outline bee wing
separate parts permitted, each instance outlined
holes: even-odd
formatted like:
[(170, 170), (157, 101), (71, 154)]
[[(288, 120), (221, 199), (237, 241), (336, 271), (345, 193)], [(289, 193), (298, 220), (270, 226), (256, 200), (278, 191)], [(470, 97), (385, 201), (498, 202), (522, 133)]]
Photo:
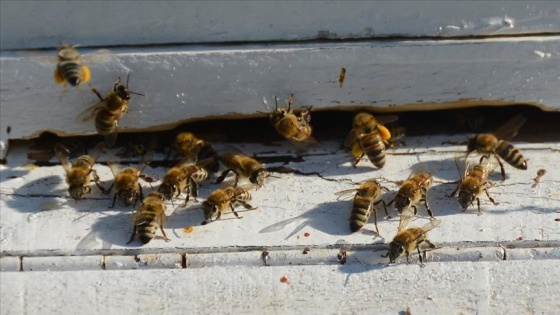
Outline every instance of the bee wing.
[(334, 193), (334, 195), (339, 196), (346, 196), (356, 192), (358, 189), (359, 188), (355, 188), (351, 189), (348, 189), (340, 191)]
[(348, 148), (351, 148), (353, 144), (357, 141), (357, 137), (356, 130), (354, 129), (352, 129), (347, 136), (344, 142), (344, 146)]
[(405, 230), (408, 225), (413, 217), (415, 216), (413, 210), (410, 208), (406, 208), (408, 209), (404, 209), (400, 217), (399, 225), (398, 227), (398, 231)]
[(63, 167), (67, 173), (69, 172), (71, 168), (71, 164), (69, 160), (69, 157), (70, 153), (67, 148), (63, 145), (57, 142), (54, 146), (54, 152), (57, 157), (61, 163)]
[(384, 124), (390, 123), (398, 120), (398, 116), (394, 115), (381, 115), (383, 116), (378, 116), (374, 117), (378, 120), (379, 123)]
[(516, 136), (521, 127), (524, 125), (527, 119), (521, 115), (517, 115), (509, 120), (496, 130), (493, 134), (499, 139), (508, 140)]
[(301, 216), (297, 216), (292, 218), (281, 221), (266, 227), (260, 230), (258, 233), (268, 233), (282, 230), (283, 229), (289, 224), (296, 221), (303, 219)]
[(113, 154), (111, 153), (112, 154), (107, 154), (106, 157), (107, 163), (114, 177), (115, 178), (116, 178), (119, 172), (118, 162), (119, 164), (120, 159)]
[(305, 151), (310, 148), (313, 147), (319, 146), (320, 144), (316, 139), (311, 136), (310, 136), (306, 138), (300, 141), (299, 141), (292, 139), (288, 139), (289, 142), (299, 151)]
[(436, 220), (432, 220), (420, 228), (424, 231), (424, 234), (433, 229), (441, 224), (441, 220), (437, 219)]
[(106, 102), (102, 101), (97, 101), (96, 103), (88, 108), (77, 115), (76, 120), (85, 121), (86, 121), (92, 118), (96, 115), (97, 111), (104, 107)]
[(469, 163), (467, 159), (465, 158), (464, 154), (461, 154), (457, 153), (454, 158), (455, 164), (461, 179), (461, 180), (466, 176), (468, 168), (469, 168)]
[(142, 160), (139, 165), (139, 173), (143, 173), (142, 172), (145, 168), (153, 159), (155, 155), (155, 151), (148, 151), (142, 158)]
[(98, 49), (96, 50), (91, 52), (85, 53), (80, 56), (81, 60), (86, 64), (102, 64), (111, 61), (113, 55), (114, 55), (112, 51), (108, 49)]
[(88, 151), (88, 155), (93, 158), (94, 161), (98, 161), (97, 160), (103, 151), (105, 147), (105, 143), (101, 142), (98, 143), (98, 144), (94, 146), (91, 150)]
[(434, 174), (439, 168), (438, 166), (434, 164), (430, 164), (427, 162), (422, 162), (417, 165), (414, 168), (408, 178), (409, 179), (419, 174), (424, 173), (430, 174)]

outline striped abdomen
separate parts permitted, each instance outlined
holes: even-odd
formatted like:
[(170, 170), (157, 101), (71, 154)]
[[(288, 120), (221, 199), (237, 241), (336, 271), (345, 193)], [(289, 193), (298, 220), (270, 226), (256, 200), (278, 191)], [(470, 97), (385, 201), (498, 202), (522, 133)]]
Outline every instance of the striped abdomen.
[(117, 127), (118, 121), (121, 115), (121, 113), (116, 114), (116, 112), (111, 112), (105, 108), (101, 108), (97, 113), (95, 119), (95, 127), (97, 131), (100, 135), (108, 135), (114, 132), (115, 128)]
[(78, 168), (89, 169), (94, 165), (95, 161), (91, 156), (87, 155), (82, 155), (75, 160), (72, 165), (73, 168)]
[(359, 139), (362, 150), (368, 157), (369, 159), (376, 167), (381, 168), (385, 165), (385, 145), (382, 139), (379, 134), (380, 133), (374, 132), (369, 133), (363, 136)]
[(147, 244), (151, 240), (154, 238), (158, 228), (160, 228), (160, 224), (163, 224), (160, 221), (164, 219), (161, 214), (158, 215), (157, 211), (162, 209), (158, 207), (155, 208), (151, 207), (144, 207), (138, 210), (142, 212), (136, 215), (135, 223), (137, 230), (137, 234), (143, 244)]
[(514, 147), (509, 142), (504, 140), (500, 140), (498, 145), (495, 151), (498, 155), (508, 163), (514, 167), (520, 169), (526, 170), (527, 166), (526, 159), (522, 155), (519, 150)]
[(81, 68), (80, 64), (74, 60), (65, 60), (58, 63), (58, 69), (62, 75), (70, 85), (75, 86), (80, 85), (82, 77)]
[(352, 232), (356, 232), (362, 228), (368, 221), (371, 214), (370, 208), (372, 202), (371, 198), (367, 198), (356, 196), (354, 199), (353, 205), (349, 220), (350, 224), (350, 228)]
[(214, 173), (219, 171), (219, 165), (218, 156), (216, 152), (210, 144), (206, 143), (204, 143), (204, 144), (198, 153), (197, 162), (202, 164), (199, 164)]
[(187, 168), (186, 172), (193, 180), (197, 182), (201, 182), (208, 178), (208, 173), (205, 168), (200, 167), (195, 165), (189, 165)]
[(246, 190), (241, 188), (229, 187), (225, 190), (229, 193), (232, 194), (233, 199), (244, 201), (247, 201), (251, 199), (251, 194)]

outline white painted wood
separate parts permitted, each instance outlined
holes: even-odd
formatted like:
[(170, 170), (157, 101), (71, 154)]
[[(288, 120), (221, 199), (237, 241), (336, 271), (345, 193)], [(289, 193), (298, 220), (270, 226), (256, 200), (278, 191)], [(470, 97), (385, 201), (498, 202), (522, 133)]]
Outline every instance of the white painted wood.
[[(185, 47), (137, 50), (116, 50), (107, 63), (91, 63), (93, 85), (105, 94), (109, 91), (118, 76), (124, 77), (130, 72), (130, 88), (136, 92), (145, 93), (145, 97), (133, 96), (128, 112), (119, 123), (121, 133), (149, 128), (153, 130), (170, 128), (179, 123), (199, 118), (260, 115), (274, 106), (273, 97), (287, 98), (290, 93), (295, 93), (296, 106), (314, 106), (314, 110), (363, 107), (388, 108), (395, 110), (417, 109), (424, 110), (444, 107), (525, 103), (536, 104), (550, 110), (560, 110), (560, 79), (558, 68), (560, 61), (560, 37), (533, 37), (520, 39), (378, 42), (346, 44), (298, 45), (223, 47)], [(0, 60), (1, 94), (0, 140), (36, 137), (44, 130), (63, 135), (95, 134), (93, 121), (83, 122), (75, 118), (98, 100), (86, 86), (63, 93), (54, 83), (52, 75), (55, 65), (52, 50), (41, 57), (24, 58), (5, 52)], [(347, 69), (344, 85), (340, 88), (338, 80), (341, 66)], [(6, 126), (11, 126), (11, 132), (7, 135)]]
[[(556, 260), (529, 261), (432, 263), (423, 268), (413, 265), (381, 267), (356, 264), (339, 266), (331, 265), (231, 268), (208, 268), (176, 270), (83, 271), (3, 273), (1, 282), (2, 302), (1, 314), (28, 313), (80, 313), (86, 308), (89, 314), (132, 314), (140, 312), (210, 314), (220, 313), (269, 314), (303, 313), (310, 314), (346, 314), (351, 313), (396, 314), (410, 308), (411, 314), (426, 314), (435, 312), (449, 314), (516, 314), (522, 312), (541, 314), (555, 314), (559, 308), (560, 269)], [(289, 282), (281, 283), (282, 276)]]
[(382, 2), (344, 1), (301, 1), (290, 3), (280, 2), (230, 1), (195, 2), (159, 1), (131, 3), (127, 1), (112, 1), (108, 3), (89, 1), (1, 1), (0, 6), (0, 45), (2, 50), (55, 47), (65, 43), (104, 47), (124, 45), (248, 41), (306, 40), (323, 39), (356, 39), (393, 36), (430, 37), (554, 33), (560, 32), (560, 7), (556, 1), (516, 1), (454, 2), (412, 1)]
[[(2, 223), (2, 251), (16, 255), (26, 255), (30, 253), (87, 254), (102, 254), (110, 250), (117, 254), (128, 248), (147, 250), (149, 254), (178, 248), (206, 251), (213, 248), (284, 246), (322, 246), (343, 240), (350, 244), (384, 243), (390, 241), (396, 232), (399, 220), (393, 207), (389, 208), (392, 219), (385, 219), (379, 209), (379, 230), (382, 237), (374, 237), (372, 222), (361, 233), (350, 233), (348, 219), (352, 204), (351, 197), (339, 200), (333, 193), (354, 187), (353, 182), (359, 182), (372, 177), (379, 179), (382, 185), (394, 192), (399, 188), (394, 182), (406, 179), (412, 168), (420, 162), (428, 162), (437, 168), (434, 187), (430, 190), (428, 199), (435, 216), (444, 222), (430, 234), (435, 243), (450, 244), (456, 242), (513, 242), (517, 240), (560, 241), (558, 222), (560, 203), (560, 173), (554, 171), (560, 164), (560, 145), (556, 143), (532, 144), (514, 143), (529, 161), (528, 171), (519, 171), (506, 164), (507, 181), (501, 184), (499, 172), (491, 179), (499, 181), (488, 191), (500, 205), (492, 205), (484, 195), (481, 199), (482, 216), (477, 216), (475, 206), (462, 214), (456, 199), (447, 197), (456, 186), (448, 183), (459, 179), (453, 157), (465, 147), (441, 145), (444, 140), (461, 141), (464, 137), (427, 137), (406, 139), (411, 145), (390, 150), (386, 166), (378, 171), (366, 162), (361, 167), (352, 168), (350, 154), (338, 150), (339, 142), (326, 142), (302, 162), (287, 165), (306, 173), (317, 172), (326, 178), (339, 181), (328, 181), (313, 175), (280, 174), (281, 179), (272, 179), (262, 188), (253, 192), (251, 203), (257, 210), (239, 212), (243, 219), (236, 219), (231, 212), (224, 213), (222, 219), (202, 226), (203, 216), (199, 203), (190, 203), (185, 209), (180, 201), (168, 205), (168, 222), (165, 227), (170, 243), (158, 238), (143, 247), (138, 240), (126, 246), (132, 230), (132, 208), (119, 203), (115, 209), (108, 209), (113, 196), (104, 195), (94, 186), (92, 195), (77, 203), (69, 199), (62, 166), (42, 167), (29, 171), (20, 165), (25, 162), (25, 157), (16, 151), (8, 157), (8, 165), (2, 166)], [(97, 169), (103, 185), (107, 188), (113, 179), (108, 166), (98, 165)], [(271, 147), (255, 145), (241, 146), (248, 154), (270, 152)], [(200, 186), (200, 202), (219, 186), (205, 182)], [(548, 170), (538, 186), (532, 189), (533, 179), (540, 167)], [(147, 168), (147, 175), (162, 179), (167, 169)], [(426, 209), (420, 205), (419, 212), (420, 218), (412, 224), (421, 225), (426, 222)], [(388, 202), (393, 199), (395, 193), (384, 193), (383, 198)], [(194, 231), (188, 234), (182, 230), (187, 226), (194, 226)], [(144, 183), (146, 194), (152, 189)], [(278, 228), (271, 231), (271, 226), (279, 223)], [(281, 154), (284, 149), (273, 147)], [(271, 232), (260, 233), (265, 228)], [(298, 230), (302, 222), (307, 224)], [(216, 149), (224, 147), (218, 143)], [(152, 185), (157, 189), (158, 181)]]

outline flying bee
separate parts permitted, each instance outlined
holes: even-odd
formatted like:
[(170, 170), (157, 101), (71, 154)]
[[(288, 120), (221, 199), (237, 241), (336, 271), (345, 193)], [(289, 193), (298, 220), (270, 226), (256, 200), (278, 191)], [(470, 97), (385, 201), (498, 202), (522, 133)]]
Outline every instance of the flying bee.
[[(458, 200), (464, 212), (474, 201), (476, 198), (478, 209), (478, 215), (482, 215), (480, 208), (480, 200), (479, 198), (483, 191), (484, 191), (489, 199), (494, 205), (498, 204), (489, 194), (487, 189), (492, 186), (488, 181), (488, 176), (493, 169), (495, 164), (489, 162), (485, 163), (480, 163), (476, 165), (466, 166), (465, 171), (461, 176), (460, 183), (450, 196), (451, 197), (456, 195), (458, 190)], [(456, 159), (456, 164), (459, 171), (461, 173), (458, 163)]]
[[(388, 252), (384, 257), (389, 257), (390, 263), (394, 263), (398, 257), (404, 253), (406, 253), (407, 264), (410, 264), (409, 257), (411, 252), (415, 249), (418, 251), (420, 265), (424, 266), (423, 262), (426, 258), (426, 250), (429, 248), (433, 250), (436, 246), (427, 239), (427, 232), (438, 226), (441, 222), (441, 220), (433, 220), (421, 227), (406, 227), (412, 215), (405, 211), (401, 217), (401, 220), (397, 234), (389, 244)], [(421, 254), (421, 248), (422, 246), (423, 254)]]
[(354, 117), (353, 127), (345, 140), (344, 145), (350, 149), (355, 159), (353, 166), (356, 167), (358, 163), (365, 154), (377, 168), (382, 168), (385, 164), (385, 148), (390, 145), (391, 133), (383, 124), (395, 121), (399, 118), (393, 115), (387, 115), (376, 118), (372, 115), (368, 113), (359, 113)]
[(493, 155), (499, 163), (502, 177), (502, 181), (505, 180), (505, 172), (504, 167), (500, 159), (501, 158), (514, 167), (518, 169), (527, 170), (527, 160), (522, 155), (519, 150), (514, 147), (507, 141), (515, 136), (527, 120), (522, 115), (517, 115), (505, 123), (497, 130), (493, 133), (472, 135), (469, 139), (467, 146), (467, 156), (474, 151), (483, 155), (480, 161)]
[(100, 142), (91, 150), (89, 155), (84, 155), (80, 156), (72, 163), (69, 162), (69, 150), (63, 145), (59, 143), (55, 143), (54, 150), (55, 154), (61, 163), (66, 173), (66, 181), (69, 186), (68, 191), (70, 195), (76, 202), (81, 199), (82, 199), (84, 194), (91, 193), (90, 180), (90, 174), (92, 174), (94, 182), (100, 190), (104, 192), (106, 191), (99, 183), (99, 178), (96, 171), (92, 168), (104, 149), (104, 143)]
[(110, 192), (114, 185), (116, 190), (116, 191), (113, 197), (112, 205), (108, 208), (114, 208), (117, 199), (123, 200), (124, 204), (127, 206), (131, 205), (136, 206), (138, 199), (144, 200), (142, 187), (139, 182), (140, 178), (148, 182), (152, 182), (155, 180), (150, 177), (143, 175), (142, 172), (149, 163), (153, 157), (154, 153), (153, 150), (145, 155), (138, 168), (129, 167), (119, 170), (118, 166), (118, 162), (107, 157), (107, 163), (114, 177), (114, 181), (108, 190)]
[[(174, 146), (188, 161), (196, 161), (196, 164), (201, 166), (214, 173), (219, 171), (219, 166), (218, 155), (212, 146), (204, 140), (197, 138), (192, 132), (182, 132), (177, 135), (175, 141)], [(201, 165), (200, 163), (204, 164), (206, 165)]]
[(358, 188), (345, 190), (335, 193), (335, 195), (345, 195), (352, 192), (356, 192), (354, 197), (352, 210), (351, 211), (349, 220), (350, 224), (350, 228), (352, 232), (358, 232), (368, 221), (373, 211), (376, 231), (379, 236), (379, 232), (377, 224), (377, 212), (375, 208), (375, 205), (382, 203), (387, 217), (390, 217), (387, 210), (384, 200), (380, 199), (381, 195), (381, 185), (375, 180), (371, 179), (363, 182)]
[(115, 144), (118, 130), (118, 123), (121, 118), (128, 110), (128, 105), (132, 94), (145, 96), (142, 94), (130, 91), (128, 87), (129, 79), (129, 75), (128, 73), (127, 78), (126, 86), (121, 84), (121, 79), (119, 76), (113, 87), (113, 91), (109, 93), (103, 98), (101, 94), (92, 86), (90, 85), (92, 92), (99, 98), (99, 102), (78, 115), (78, 119), (85, 121), (95, 117), (95, 127), (97, 132), (101, 135), (105, 136), (105, 142), (110, 147)]
[(90, 78), (90, 70), (87, 66), (82, 64), (80, 55), (74, 46), (68, 45), (63, 45), (57, 49), (57, 55), (58, 61), (57, 66), (54, 72), (54, 79), (57, 84), (69, 84), (74, 87), (87, 83)]
[(318, 145), (319, 143), (311, 136), (312, 132), (312, 128), (310, 124), (311, 117), (310, 113), (312, 108), (306, 108), (302, 110), (298, 117), (294, 112), (292, 106), (295, 99), (292, 93), (287, 101), (287, 109), (283, 108), (278, 108), (278, 101), (275, 97), (276, 105), (275, 111), (269, 114), (269, 118), (276, 131), (283, 136), (300, 151), (302, 151), (309, 147)]
[(141, 206), (134, 214), (132, 218), (134, 226), (132, 234), (127, 244), (131, 243), (137, 234), (143, 244), (146, 244), (154, 238), (159, 227), (166, 241), (169, 241), (163, 228), (167, 218), (165, 214), (166, 206), (164, 200), (165, 200), (162, 194), (158, 192), (151, 192), (143, 201)]
[(388, 205), (395, 203), (395, 207), (401, 215), (404, 210), (410, 207), (414, 208), (414, 215), (418, 213), (416, 204), (423, 202), (431, 219), (434, 219), (433, 214), (427, 202), (427, 192), (433, 182), (432, 172), (426, 170), (425, 164), (422, 164), (414, 169), (406, 180), (401, 185), (395, 197)]
[(199, 166), (186, 163), (180, 163), (168, 171), (164, 177), (163, 181), (158, 190), (167, 200), (172, 200), (180, 195), (182, 191), (186, 190), (186, 194), (187, 194), (184, 205), (186, 206), (192, 193), (194, 200), (198, 202), (197, 198), (198, 196), (198, 183), (208, 178), (208, 173), (205, 168)]
[(231, 170), (236, 175), (234, 185), (232, 186), (236, 187), (240, 177), (248, 178), (250, 182), (260, 187), (264, 184), (264, 180), (268, 175), (268, 173), (261, 163), (250, 157), (242, 153), (230, 151), (219, 154), (219, 160), (227, 169), (222, 173), (216, 181), (216, 183), (221, 183)]
[(212, 221), (215, 215), (215, 220), (221, 219), (221, 214), (229, 208), (238, 219), (243, 218), (238, 215), (234, 208), (236, 204), (240, 204), (247, 210), (257, 209), (246, 202), (251, 199), (251, 195), (246, 189), (235, 187), (226, 187), (228, 188), (218, 189), (211, 193), (208, 197), (202, 204), (205, 220), (201, 224), (206, 224), (210, 221)]

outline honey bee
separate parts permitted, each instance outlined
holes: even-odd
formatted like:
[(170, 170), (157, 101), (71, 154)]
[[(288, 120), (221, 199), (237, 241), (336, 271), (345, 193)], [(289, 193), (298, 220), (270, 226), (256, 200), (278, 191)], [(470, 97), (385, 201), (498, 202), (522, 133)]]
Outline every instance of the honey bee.
[(397, 117), (393, 115), (387, 115), (376, 118), (372, 115), (368, 113), (360, 113), (355, 116), (352, 129), (346, 138), (344, 145), (350, 149), (355, 159), (353, 166), (356, 167), (358, 163), (365, 154), (368, 158), (376, 167), (381, 168), (385, 165), (385, 148), (390, 145), (391, 132), (382, 124), (396, 121)]
[(410, 207), (414, 208), (414, 215), (418, 213), (416, 205), (420, 202), (423, 202), (431, 219), (434, 219), (433, 214), (427, 202), (427, 192), (433, 182), (433, 177), (431, 172), (426, 170), (426, 166), (423, 164), (413, 170), (407, 179), (401, 185), (395, 197), (388, 205), (395, 203), (395, 207), (401, 215), (404, 210)]
[(105, 141), (108, 146), (111, 147), (115, 144), (118, 130), (118, 123), (124, 113), (128, 112), (128, 105), (132, 94), (145, 96), (142, 94), (130, 91), (128, 87), (129, 79), (129, 75), (127, 75), (127, 79), (126, 86), (121, 84), (121, 80), (120, 76), (114, 84), (113, 91), (107, 94), (107, 95), (104, 99), (101, 95), (94, 87), (90, 85), (92, 92), (99, 98), (100, 102), (88, 109), (78, 115), (78, 119), (86, 121), (95, 116), (95, 127), (97, 132), (101, 135), (105, 136)]
[(219, 170), (219, 166), (218, 155), (212, 146), (204, 140), (197, 138), (192, 132), (181, 132), (176, 137), (174, 147), (190, 162), (196, 161), (196, 164), (201, 166), (214, 173)]
[(505, 172), (504, 167), (500, 159), (501, 158), (514, 167), (518, 169), (527, 170), (527, 160), (522, 155), (519, 150), (514, 147), (507, 141), (515, 136), (527, 120), (522, 115), (517, 115), (505, 123), (497, 130), (493, 133), (472, 135), (469, 139), (467, 146), (467, 157), (472, 152), (476, 150), (478, 154), (483, 154), (480, 163), (485, 158), (489, 158), (492, 154), (496, 159), (500, 166), (502, 178), (502, 181), (505, 180)]
[(354, 197), (352, 210), (351, 210), (349, 222), (350, 222), (350, 228), (352, 232), (358, 232), (368, 221), (373, 211), (376, 232), (379, 236), (379, 232), (377, 224), (377, 212), (374, 206), (382, 202), (387, 217), (390, 217), (387, 211), (385, 203), (383, 199), (380, 199), (381, 195), (381, 185), (375, 180), (371, 179), (363, 182), (358, 188), (354, 189), (345, 190), (335, 193), (335, 195), (344, 195), (351, 192), (356, 192)]
[(302, 151), (311, 146), (315, 146), (319, 144), (311, 135), (312, 133), (312, 128), (309, 123), (311, 119), (311, 108), (305, 108), (300, 112), (299, 116), (295, 115), (292, 106), (295, 99), (292, 93), (287, 101), (288, 109), (278, 108), (278, 103), (277, 98), (275, 98), (276, 104), (275, 112), (269, 114), (269, 118), (276, 131), (283, 136), (300, 151)]
[[(489, 199), (494, 205), (498, 204), (489, 194), (487, 189), (492, 186), (488, 181), (488, 177), (495, 165), (489, 162), (485, 163), (481, 163), (465, 167), (465, 172), (461, 176), (460, 183), (450, 196), (451, 197), (456, 195), (458, 190), (458, 200), (464, 212), (474, 201), (476, 198), (478, 209), (478, 215), (482, 215), (480, 208), (480, 201), (479, 197), (482, 193), (484, 191)], [(458, 170), (460, 166), (457, 164)]]
[(166, 241), (170, 241), (167, 237), (163, 227), (167, 219), (165, 213), (166, 207), (163, 195), (158, 192), (151, 192), (143, 201), (141, 206), (133, 215), (132, 219), (134, 225), (132, 234), (127, 244), (131, 243), (137, 234), (143, 244), (146, 244), (154, 238), (158, 228), (159, 227)]
[(119, 170), (117, 162), (109, 157), (107, 157), (107, 163), (114, 177), (114, 181), (108, 190), (110, 192), (114, 185), (116, 190), (116, 191), (113, 197), (112, 205), (108, 208), (114, 208), (117, 198), (123, 200), (124, 204), (127, 206), (131, 205), (136, 206), (138, 199), (144, 200), (142, 187), (139, 182), (140, 177), (141, 178), (149, 183), (155, 180), (150, 177), (141, 174), (152, 158), (155, 152), (151, 151), (145, 155), (144, 159), (140, 164), (139, 168), (128, 167), (121, 170)]
[(199, 166), (186, 163), (180, 163), (168, 171), (164, 177), (163, 181), (158, 190), (167, 200), (172, 200), (180, 195), (182, 191), (186, 190), (186, 194), (187, 194), (184, 205), (186, 206), (189, 200), (191, 193), (197, 203), (198, 191), (198, 183), (208, 178), (208, 173), (205, 168)]
[(61, 163), (66, 173), (66, 181), (69, 186), (68, 191), (72, 198), (77, 201), (83, 198), (83, 195), (87, 193), (91, 193), (91, 187), (89, 187), (91, 173), (93, 175), (93, 179), (98, 188), (103, 192), (107, 191), (99, 184), (99, 177), (93, 167), (93, 166), (104, 149), (104, 143), (100, 142), (91, 150), (89, 155), (84, 155), (80, 156), (72, 163), (69, 162), (69, 150), (63, 145), (59, 143), (55, 144), (54, 149), (55, 154)]
[(246, 189), (235, 187), (226, 187), (228, 188), (218, 189), (211, 193), (207, 199), (202, 204), (205, 220), (201, 224), (206, 224), (210, 221), (212, 221), (214, 216), (216, 216), (215, 220), (220, 219), (222, 212), (226, 211), (229, 208), (238, 219), (242, 219), (234, 209), (235, 204), (240, 204), (247, 210), (257, 209), (246, 202), (251, 199), (251, 195)]
[(248, 178), (250, 182), (257, 185), (257, 187), (262, 187), (264, 180), (268, 175), (268, 173), (261, 163), (243, 153), (231, 151), (233, 152), (226, 152), (219, 154), (219, 161), (227, 168), (219, 177), (216, 181), (216, 183), (221, 183), (231, 170), (236, 176), (235, 181), (233, 186), (236, 187), (240, 177)]
[(81, 59), (80, 55), (75, 48), (77, 46), (64, 45), (58, 48), (57, 53), (58, 61), (57, 66), (54, 72), (54, 79), (57, 84), (69, 84), (74, 87), (87, 83), (90, 79), (90, 69), (81, 63)]
[[(409, 257), (411, 252), (415, 249), (418, 251), (420, 265), (424, 266), (423, 262), (426, 258), (426, 249), (432, 249), (436, 246), (427, 239), (427, 232), (428, 232), (441, 224), (441, 220), (433, 220), (421, 227), (406, 227), (412, 215), (405, 213), (401, 216), (401, 220), (397, 234), (390, 243), (387, 254), (382, 257), (389, 257), (390, 263), (394, 263), (398, 257), (404, 253), (406, 253), (407, 264), (410, 264)], [(423, 251), (423, 256), (421, 253), (421, 246)]]

